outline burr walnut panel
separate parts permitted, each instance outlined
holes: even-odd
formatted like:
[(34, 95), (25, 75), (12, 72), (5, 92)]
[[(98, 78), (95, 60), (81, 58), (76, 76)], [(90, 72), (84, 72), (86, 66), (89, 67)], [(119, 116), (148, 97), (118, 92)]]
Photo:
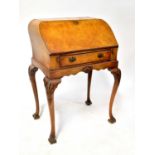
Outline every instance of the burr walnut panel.
[(71, 20), (51, 21), (41, 21), (39, 27), (40, 33), (50, 53), (50, 54), (55, 53), (68, 52), (74, 50), (88, 49), (106, 47), (113, 46), (117, 46), (117, 42), (113, 34), (111, 29), (106, 22), (100, 19), (83, 19), (79, 20)]

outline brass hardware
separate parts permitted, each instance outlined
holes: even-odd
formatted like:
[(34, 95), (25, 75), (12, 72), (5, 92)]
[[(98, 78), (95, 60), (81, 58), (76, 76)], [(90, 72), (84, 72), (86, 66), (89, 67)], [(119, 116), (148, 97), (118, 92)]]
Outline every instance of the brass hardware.
[(71, 57), (70, 56), (69, 61), (72, 62), (76, 61), (76, 57)]
[(76, 20), (72, 20), (73, 24), (78, 25), (79, 23), (80, 22)]
[(101, 53), (99, 53), (98, 56), (98, 58), (103, 58), (105, 56)]

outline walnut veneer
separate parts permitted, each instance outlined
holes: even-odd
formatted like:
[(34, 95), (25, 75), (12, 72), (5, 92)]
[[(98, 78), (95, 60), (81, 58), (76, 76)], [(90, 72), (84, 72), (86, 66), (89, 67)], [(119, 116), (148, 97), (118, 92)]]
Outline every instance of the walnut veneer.
[(112, 112), (113, 103), (121, 77), (121, 72), (118, 66), (117, 56), (118, 44), (112, 31), (109, 25), (105, 21), (101, 19), (91, 18), (71, 18), (66, 19), (38, 19), (32, 20), (29, 24), (28, 28), (32, 47), (32, 62), (29, 68), (29, 75), (31, 82), (34, 94), (36, 105), (36, 111), (33, 116), (35, 119), (39, 119), (39, 102), (37, 89), (35, 77), (35, 74), (39, 67), (45, 75), (44, 82), (48, 103), (51, 122), (51, 130), (49, 140), (50, 143), (56, 143), (55, 125), (54, 102), (54, 94), (55, 90), (60, 82), (62, 77), (67, 75), (76, 74), (82, 71), (88, 74), (88, 90), (86, 104), (88, 105), (92, 104), (90, 97), (90, 89), (92, 74), (92, 70), (100, 70), (107, 69), (111, 72), (114, 77), (114, 84), (110, 100), (109, 109), (109, 122), (113, 124), (116, 120), (113, 115)]

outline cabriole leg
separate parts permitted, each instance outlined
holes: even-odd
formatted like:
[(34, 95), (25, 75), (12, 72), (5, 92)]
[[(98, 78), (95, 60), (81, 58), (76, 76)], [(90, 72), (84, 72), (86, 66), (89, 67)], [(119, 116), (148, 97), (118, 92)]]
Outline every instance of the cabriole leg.
[(32, 65), (30, 65), (28, 70), (29, 76), (31, 83), (34, 95), (35, 99), (36, 107), (36, 111), (33, 115), (34, 119), (39, 119), (39, 104), (38, 93), (36, 84), (35, 73), (37, 72), (38, 68)]
[(61, 81), (60, 79), (50, 79), (46, 77), (44, 78), (44, 82), (47, 98), (48, 104), (50, 116), (51, 126), (51, 130), (50, 134), (49, 139), (48, 139), (51, 144), (56, 143), (55, 127), (55, 118), (54, 103), (54, 95), (55, 89), (56, 89), (58, 85)]
[(90, 99), (90, 90), (91, 84), (92, 74), (92, 70), (88, 72), (88, 79), (87, 92), (87, 99), (85, 103), (87, 104), (85, 105), (91, 105), (92, 103)]
[(112, 74), (114, 77), (114, 83), (111, 96), (109, 106), (109, 117), (111, 117), (107, 120), (111, 123), (115, 123), (116, 121), (116, 120), (113, 115), (112, 112), (113, 104), (116, 93), (120, 82), (121, 76), (121, 70), (118, 68), (111, 68), (113, 69), (109, 69), (109, 70)]

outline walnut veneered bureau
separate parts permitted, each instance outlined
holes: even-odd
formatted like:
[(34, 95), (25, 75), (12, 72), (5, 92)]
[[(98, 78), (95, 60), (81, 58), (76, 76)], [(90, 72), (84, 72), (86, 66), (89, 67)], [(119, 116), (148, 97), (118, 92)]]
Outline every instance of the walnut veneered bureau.
[(63, 19), (38, 19), (32, 20), (29, 24), (28, 29), (32, 47), (32, 62), (29, 68), (29, 75), (31, 82), (35, 98), (36, 106), (36, 111), (33, 116), (35, 120), (39, 118), (39, 102), (37, 89), (35, 77), (35, 74), (38, 68), (45, 74), (44, 83), (48, 102), (51, 124), (51, 132), (49, 138), (50, 143), (56, 143), (55, 126), (54, 99), (54, 94), (55, 90), (60, 82), (62, 77), (67, 75), (76, 74), (80, 72), (84, 72), (88, 74), (88, 85), (86, 105), (91, 105), (92, 103), (90, 99), (90, 89), (92, 73), (93, 70), (100, 70), (107, 69), (111, 72), (114, 77), (114, 83), (110, 100), (109, 107), (109, 117), (108, 121), (113, 124), (116, 120), (113, 115), (112, 112), (113, 103), (118, 86), (120, 82), (121, 75), (121, 71), (118, 67), (117, 52), (118, 48), (118, 44), (112, 31), (109, 25), (105, 21), (101, 19), (91, 18), (67, 18)]

